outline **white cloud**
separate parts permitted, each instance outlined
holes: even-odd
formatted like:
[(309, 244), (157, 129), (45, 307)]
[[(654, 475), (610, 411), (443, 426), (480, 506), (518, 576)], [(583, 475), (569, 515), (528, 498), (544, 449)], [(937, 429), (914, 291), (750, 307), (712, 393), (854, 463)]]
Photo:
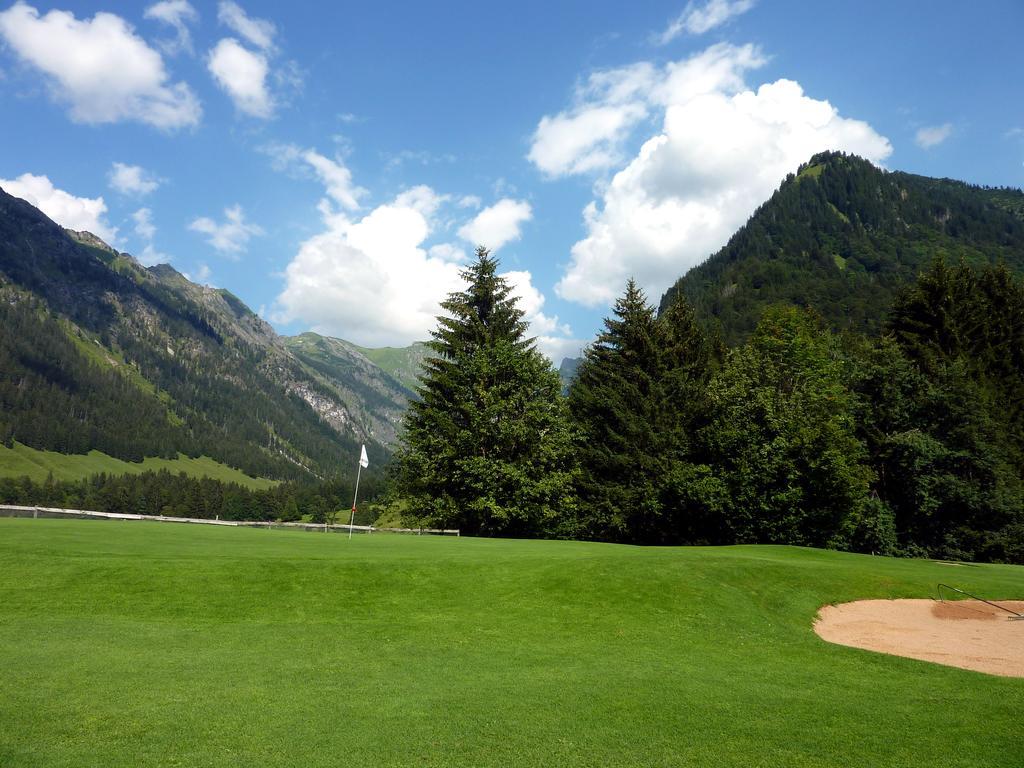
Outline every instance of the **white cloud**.
[(218, 4), (218, 20), (259, 50), (270, 52), (274, 47), (273, 39), (276, 33), (275, 25), (269, 20), (250, 18), (238, 4), (229, 0), (224, 0)]
[[(277, 299), (273, 317), (278, 322), (303, 321), (324, 334), (339, 336), (368, 346), (401, 345), (428, 338), (441, 311), (440, 303), (449, 293), (465, 288), (460, 274), (468, 258), (465, 249), (454, 242), (429, 243), (433, 235), (449, 226), (446, 217), (453, 207), (463, 209), (479, 205), (479, 198), (443, 194), (426, 185), (413, 186), (361, 216), (352, 216), (364, 191), (356, 186), (344, 165), (293, 145), (271, 145), (262, 148), (279, 170), (315, 171), (330, 198), (321, 200), (319, 206), (326, 229), (303, 243), (285, 271), (285, 285)], [(530, 218), (529, 205), (506, 198), (479, 215), (459, 231), (489, 232), (488, 244), (503, 244), (518, 236), (521, 222)], [(568, 327), (543, 312), (544, 296), (533, 286), (529, 272), (506, 273), (536, 334), (550, 336), (556, 346), (563, 342), (556, 337), (568, 332)]]
[(152, 211), (148, 208), (140, 208), (132, 214), (132, 218), (135, 223), (135, 233), (141, 238), (146, 241), (152, 241), (156, 233), (156, 228), (152, 220)]
[(268, 118), (272, 116), (274, 109), (274, 103), (267, 85), (267, 77), (269, 70), (267, 59), (263, 54), (250, 51), (233, 38), (224, 38), (210, 51), (207, 62), (209, 70), (217, 83), (229, 96), (238, 110), (253, 117)]
[(573, 107), (554, 116), (544, 116), (535, 131), (528, 157), (541, 171), (551, 177), (605, 169), (621, 161), (620, 145), (634, 126), (649, 114), (644, 95), (649, 92), (656, 77), (656, 70), (650, 63), (644, 63), (591, 74), (586, 83), (576, 87)]
[(953, 131), (953, 126), (950, 122), (936, 126), (924, 127), (918, 130), (915, 135), (915, 142), (920, 148), (927, 149), (940, 145), (950, 137)]
[[(338, 336), (369, 346), (399, 346), (427, 338), (441, 312), (440, 303), (451, 292), (462, 290), (465, 285), (460, 276), (466, 252), (448, 242), (427, 248), (425, 244), (436, 227), (438, 203), (446, 198), (423, 185), (403, 194), (354, 221), (340, 215), (325, 216), (326, 231), (304, 242), (285, 272), (285, 286), (278, 298), (275, 319), (282, 322), (305, 321), (322, 333)], [(530, 272), (520, 271), (504, 273), (543, 351), (581, 343), (558, 337), (569, 333), (569, 327), (543, 312), (544, 296), (533, 286)]]
[(0, 35), (19, 59), (46, 74), (54, 96), (69, 105), (71, 118), (78, 122), (97, 124), (127, 120), (143, 122), (163, 129), (171, 129), (198, 124), (201, 114), (199, 102), (185, 82), (170, 83), (161, 55), (148, 46), (125, 20), (114, 14), (99, 12), (90, 20), (78, 20), (71, 12), (54, 10), (41, 17), (36, 9), (21, 1), (0, 14)]
[(147, 243), (140, 254), (137, 259), (141, 264), (148, 267), (163, 263), (165, 264), (171, 262), (171, 257), (157, 250), (152, 243)]
[(561, 297), (591, 306), (611, 303), (632, 275), (654, 298), (688, 270), (720, 248), (789, 173), (815, 153), (829, 149), (850, 151), (877, 163), (891, 154), (891, 145), (865, 122), (842, 117), (829, 102), (807, 97), (798, 83), (783, 79), (752, 90), (745, 85), (742, 74), (766, 61), (756, 48), (718, 44), (689, 59), (666, 66), (652, 82), (645, 98), (650, 107), (662, 112), (661, 131), (644, 142), (634, 158), (599, 189), (600, 199), (588, 204), (583, 214), (587, 235), (573, 246), (571, 262), (555, 289)]
[(464, 249), (451, 243), (442, 243), (431, 246), (428, 251), (430, 257), (439, 259), (443, 261), (457, 263), (462, 263), (466, 261), (468, 256)]
[(479, 209), (482, 204), (481, 198), (475, 195), (464, 195), (457, 201), (457, 205), (461, 208), (468, 208)]
[(168, 40), (160, 41), (159, 45), (169, 56), (184, 51), (192, 54), (193, 49), (191, 35), (188, 24), (198, 21), (198, 14), (194, 7), (186, 0), (162, 0), (146, 8), (144, 18), (156, 20), (171, 27), (175, 30), (175, 37)]
[(249, 240), (253, 237), (263, 235), (263, 229), (257, 225), (246, 223), (242, 206), (236, 205), (224, 209), (225, 221), (218, 223), (207, 217), (201, 217), (194, 220), (189, 224), (189, 229), (206, 235), (208, 243), (220, 252), (231, 257), (237, 258), (237, 254), (246, 250)]
[(153, 243), (157, 230), (152, 218), (152, 210), (144, 207), (137, 210), (131, 214), (135, 233), (144, 243), (142, 251), (136, 258), (145, 266), (151, 266), (161, 263), (171, 263), (172, 257), (158, 250)]
[(482, 245), (495, 252), (508, 243), (521, 238), (521, 224), (532, 219), (532, 209), (528, 202), (504, 198), (493, 205), (480, 211), (473, 219), (458, 230), (459, 237), (475, 245)]
[(754, 0), (709, 0), (701, 5), (691, 1), (679, 16), (674, 19), (663, 32), (653, 38), (657, 45), (664, 45), (685, 33), (701, 35), (725, 23), (731, 18), (746, 12), (754, 6)]
[(525, 314), (524, 319), (530, 323), (530, 333), (539, 336), (549, 336), (556, 333), (564, 336), (570, 334), (571, 330), (569, 326), (559, 322), (558, 316), (548, 316), (543, 311), (545, 297), (532, 283), (532, 274), (528, 271), (510, 271), (500, 275), (512, 286), (512, 295), (518, 299), (518, 307), (523, 310)]
[(359, 220), (325, 212), (326, 230), (303, 243), (285, 272), (285, 286), (277, 301), (276, 319), (285, 322), (302, 319), (320, 332), (341, 337), (369, 346), (402, 345), (427, 338), (440, 311), (439, 303), (450, 292), (461, 289), (460, 266), (449, 258), (452, 252), (428, 252), (424, 246), (434, 224), (426, 209), (409, 196), (378, 207)]
[(110, 225), (105, 218), (107, 207), (102, 196), (96, 198), (78, 197), (55, 187), (47, 176), (26, 173), (13, 180), (0, 179), (0, 187), (13, 196), (23, 199), (40, 210), (52, 220), (63, 227), (78, 231), (87, 231), (96, 235), (108, 243), (113, 243), (117, 237), (117, 228)]
[(355, 185), (352, 179), (351, 171), (338, 159), (332, 160), (311, 149), (307, 149), (301, 152), (300, 158), (311, 167), (316, 175), (326, 188), (327, 194), (339, 205), (350, 210), (357, 210), (359, 206), (359, 199), (367, 191)]
[(368, 192), (354, 183), (351, 172), (340, 157), (329, 158), (312, 149), (306, 149), (293, 144), (281, 143), (269, 143), (260, 147), (260, 151), (269, 157), (273, 168), (300, 178), (314, 177), (322, 183), (328, 196), (338, 205), (347, 210), (354, 211), (360, 208), (359, 200)]
[(670, 105), (688, 100), (696, 95), (717, 90), (737, 91), (743, 87), (745, 72), (763, 65), (767, 59), (754, 45), (734, 46), (721, 42), (690, 58), (658, 68), (647, 62), (592, 73), (585, 83), (576, 88), (573, 107), (554, 116), (546, 116), (541, 119), (535, 132), (528, 157), (548, 178), (601, 171), (621, 165), (625, 160), (624, 145), (635, 129), (654, 113)]
[(577, 355), (583, 344), (582, 340), (572, 338), (572, 332), (570, 326), (560, 322), (558, 317), (546, 315), (543, 311), (545, 296), (532, 284), (532, 274), (528, 271), (510, 271), (501, 275), (512, 286), (512, 295), (517, 298), (517, 306), (524, 311), (524, 318), (529, 324), (528, 335), (535, 337), (538, 348), (557, 366), (564, 357)]
[(108, 182), (115, 191), (125, 195), (144, 196), (156, 190), (161, 185), (161, 179), (137, 165), (129, 165), (114, 161), (108, 174)]

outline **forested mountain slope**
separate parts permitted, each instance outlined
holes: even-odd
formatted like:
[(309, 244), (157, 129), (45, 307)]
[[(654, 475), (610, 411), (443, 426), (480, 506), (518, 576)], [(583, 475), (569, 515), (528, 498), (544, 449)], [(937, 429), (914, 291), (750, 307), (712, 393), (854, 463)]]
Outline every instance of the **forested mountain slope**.
[[(362, 364), (357, 375), (364, 384), (379, 375), (381, 383), (359, 387), (345, 386), (340, 364), (329, 375), (293, 353), (273, 329), (228, 291), (193, 284), (167, 264), (148, 269), (89, 234), (65, 231), (28, 203), (0, 191), (0, 441), (68, 453), (84, 453), (94, 448), (117, 458), (137, 461), (146, 456), (206, 455), (256, 476), (300, 479), (326, 476), (338, 471), (339, 459), (358, 455), (359, 442), (366, 442), (376, 466), (386, 457), (395, 432), (395, 410), (404, 406), (405, 391), (384, 373)], [(376, 386), (382, 394), (369, 406), (360, 398)], [(395, 400), (384, 408), (378, 400)]]
[(1024, 272), (1024, 193), (1019, 190), (983, 188), (961, 182), (880, 170), (864, 159), (837, 153), (820, 153), (788, 178), (721, 250), (683, 276), (660, 300), (663, 312), (676, 291), (683, 291), (704, 322), (718, 330), (730, 346), (750, 337), (767, 305), (781, 302), (814, 307), (834, 329), (851, 329), (872, 333), (879, 329), (896, 294), (938, 255), (953, 265), (961, 259), (971, 264), (1004, 262), (1013, 272)]

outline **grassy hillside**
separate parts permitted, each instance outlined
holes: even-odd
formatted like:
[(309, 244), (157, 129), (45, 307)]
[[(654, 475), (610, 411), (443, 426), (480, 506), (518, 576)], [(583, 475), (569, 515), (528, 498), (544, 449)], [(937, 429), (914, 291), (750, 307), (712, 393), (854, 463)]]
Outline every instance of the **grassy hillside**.
[(407, 347), (397, 348), (392, 347), (372, 348), (367, 348), (351, 345), (383, 370), (401, 383), (411, 391), (415, 391), (420, 385), (419, 376), (421, 372), (423, 361), (431, 354), (429, 349), (424, 342), (417, 342)]
[(662, 549), (581, 543), (374, 536), (354, 539), (320, 534), (214, 529), (164, 524), (0, 519), (0, 749), (0, 765), (315, 766), (319, 765), (428, 766), (991, 766), (1016, 764), (1024, 680), (1000, 678), (828, 644), (812, 633), (811, 622), (820, 605), (863, 597), (928, 597), (940, 580), (997, 598), (1024, 596), (1024, 569), (1007, 566), (962, 567), (781, 547)]
[(182, 472), (193, 477), (206, 477), (217, 480), (236, 483), (254, 490), (265, 489), (276, 485), (276, 481), (251, 477), (240, 471), (215, 461), (208, 457), (191, 458), (181, 454), (175, 460), (150, 457), (136, 463), (119, 460), (95, 450), (83, 455), (68, 455), (38, 450), (16, 443), (11, 449), (0, 444), (0, 477), (17, 477), (28, 476), (38, 482), (45, 481), (50, 472), (57, 481), (77, 481), (101, 473), (113, 475), (135, 474), (165, 469), (176, 474)]

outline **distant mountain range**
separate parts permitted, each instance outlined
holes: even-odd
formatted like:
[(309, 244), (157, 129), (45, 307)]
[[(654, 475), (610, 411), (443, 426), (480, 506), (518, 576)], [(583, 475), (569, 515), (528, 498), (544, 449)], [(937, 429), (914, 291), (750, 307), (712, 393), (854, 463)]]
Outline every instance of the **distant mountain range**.
[[(377, 467), (390, 455), (410, 392), (410, 372), (422, 350), (362, 350), (344, 341), (308, 334), (293, 338), (282, 337), (229, 291), (195, 285), (167, 264), (146, 268), (89, 233), (66, 231), (29, 204), (0, 190), (0, 442), (68, 453), (85, 453), (94, 448), (117, 458), (136, 461), (144, 457), (207, 456), (255, 476), (281, 479), (330, 476), (349, 464), (364, 441)], [(394, 376), (370, 358), (378, 352), (390, 361)]]
[(885, 171), (860, 158), (839, 153), (821, 153), (792, 173), (719, 252), (685, 274), (661, 299), (662, 311), (676, 291), (683, 291), (705, 323), (718, 329), (725, 342), (736, 345), (750, 335), (767, 305), (781, 302), (814, 307), (833, 328), (877, 332), (896, 293), (936, 256), (977, 264), (1003, 262), (1014, 271), (1024, 272), (1024, 192), (1014, 189), (978, 187), (958, 181)]

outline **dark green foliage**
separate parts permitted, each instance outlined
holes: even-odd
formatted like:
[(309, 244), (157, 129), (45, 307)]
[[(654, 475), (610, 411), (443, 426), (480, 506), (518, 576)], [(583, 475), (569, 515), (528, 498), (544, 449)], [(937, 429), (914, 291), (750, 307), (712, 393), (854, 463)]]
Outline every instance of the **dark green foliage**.
[(558, 515), (572, 509), (571, 485), (570, 436), (558, 375), (525, 335), (526, 324), (507, 283), (497, 275), (497, 262), (481, 247), (475, 262), (462, 273), (468, 288), (449, 296), (429, 346), (434, 355), (426, 360), (419, 400), (409, 404), (396, 479), (401, 493), (409, 500), (412, 514), (444, 527), (456, 527), (469, 534), (532, 536), (553, 528)]
[(823, 152), (790, 176), (719, 252), (681, 278), (662, 300), (660, 309), (665, 312), (674, 293), (683, 292), (706, 324), (720, 328), (724, 340), (734, 345), (750, 337), (766, 307), (780, 302), (815, 308), (831, 328), (876, 333), (895, 295), (938, 255), (976, 265), (1004, 262), (1015, 273), (1024, 272), (1024, 195), (1020, 190), (978, 188), (961, 182), (883, 171), (858, 157)]
[(773, 307), (765, 314), (751, 342), (730, 352), (721, 370), (709, 385), (713, 422), (701, 433), (708, 447), (710, 462), (728, 490), (725, 526), (730, 543), (781, 542), (820, 546), (848, 547), (848, 527), (864, 513), (871, 477), (864, 448), (855, 435), (854, 396), (845, 383), (848, 374), (833, 336), (821, 327), (820, 320), (806, 311), (790, 307)]
[(690, 308), (681, 300), (657, 321), (643, 293), (632, 279), (594, 344), (587, 349), (569, 393), (569, 408), (581, 431), (577, 449), (582, 471), (580, 482), (581, 514), (574, 533), (587, 537), (647, 543), (675, 543), (689, 539), (705, 512), (704, 502), (693, 498), (692, 481), (703, 471), (692, 464), (694, 449), (692, 438), (706, 408), (705, 384), (712, 351)]
[(1019, 527), (1024, 516), (1024, 427), (1021, 416), (1024, 376), (1024, 330), (1020, 314), (1024, 309), (1024, 285), (1000, 266), (975, 270), (962, 263), (953, 269), (939, 259), (895, 303), (888, 326), (892, 335), (875, 342), (860, 341), (857, 389), (864, 403), (861, 431), (875, 465), (878, 492), (892, 508), (901, 545), (909, 550), (962, 559), (1014, 559), (1020, 548)]

